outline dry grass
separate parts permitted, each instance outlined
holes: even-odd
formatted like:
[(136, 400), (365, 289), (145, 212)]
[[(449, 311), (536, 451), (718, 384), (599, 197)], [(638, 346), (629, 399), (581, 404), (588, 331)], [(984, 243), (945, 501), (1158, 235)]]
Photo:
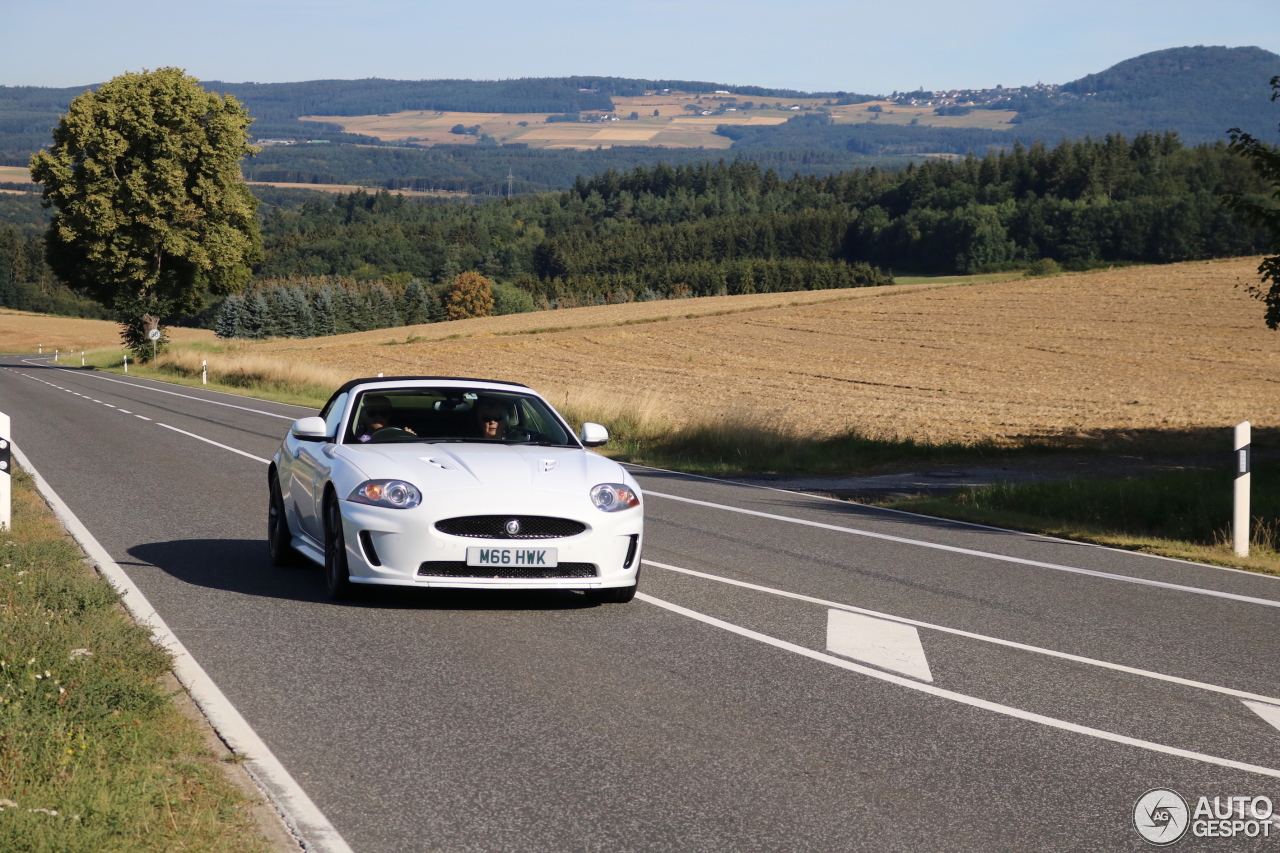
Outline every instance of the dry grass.
[(764, 416), (814, 434), (831, 435), (853, 428), (866, 435), (934, 442), (1015, 441), (1028, 437), (1194, 432), (1249, 420), (1261, 428), (1280, 427), (1278, 339), (1261, 324), (1259, 305), (1232, 286), (1254, 277), (1258, 259), (1237, 259), (1032, 279), (646, 303), (502, 317), (302, 341), (266, 342), (252, 349), (333, 368), (344, 374), (478, 375), (521, 381), (555, 394), (602, 392), (659, 397), (670, 418)]
[[(64, 353), (85, 351), (120, 346), (119, 324), (108, 321), (57, 317), (49, 315), (0, 309), (0, 352), (15, 353), (35, 353), (42, 346), (45, 353), (51, 353), (56, 349)], [(215, 339), (212, 331), (174, 328), (169, 332), (173, 341), (179, 344), (211, 342)]]

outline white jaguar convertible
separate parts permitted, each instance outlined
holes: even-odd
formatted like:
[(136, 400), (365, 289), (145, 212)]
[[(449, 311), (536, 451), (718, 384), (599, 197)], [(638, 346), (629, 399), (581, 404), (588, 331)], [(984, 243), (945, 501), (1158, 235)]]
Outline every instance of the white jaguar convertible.
[(335, 599), (349, 595), (353, 584), (482, 589), (579, 589), (595, 602), (629, 602), (636, 590), (643, 536), (642, 494), (635, 481), (620, 465), (585, 448), (605, 444), (609, 434), (602, 425), (585, 423), (578, 437), (543, 397), (517, 383), (457, 378), (400, 377), (352, 380), (337, 390), (318, 416), (295, 420), (269, 467), (268, 541), (272, 562), (281, 566), (301, 555), (324, 567), (328, 593)]

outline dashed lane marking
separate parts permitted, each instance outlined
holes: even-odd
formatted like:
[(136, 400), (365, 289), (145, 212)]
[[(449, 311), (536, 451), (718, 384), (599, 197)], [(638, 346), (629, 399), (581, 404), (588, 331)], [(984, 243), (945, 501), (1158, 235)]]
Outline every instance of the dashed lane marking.
[(1095, 570), (1040, 561), (915, 539), (839, 525), (748, 509), (646, 490), (645, 497), (654, 497), (756, 517), (885, 541), (1014, 564), (1046, 569), (1159, 588), (1174, 591), (1280, 608), (1280, 601)]
[(671, 612), (770, 646), (872, 678), (945, 700), (1056, 729), (1162, 754), (1179, 757), (1202, 763), (1280, 779), (1280, 770), (1152, 742), (1082, 725), (945, 689), (903, 676), (879, 670), (749, 629), (655, 597), (646, 593), (636, 592), (636, 598)]
[(641, 563), (660, 569), (805, 602), (911, 626), (1083, 664), (1224, 695), (1243, 700), (1250, 700), (1280, 707), (1280, 698), (1235, 689), (1046, 648), (881, 612), (821, 598), (644, 559)]

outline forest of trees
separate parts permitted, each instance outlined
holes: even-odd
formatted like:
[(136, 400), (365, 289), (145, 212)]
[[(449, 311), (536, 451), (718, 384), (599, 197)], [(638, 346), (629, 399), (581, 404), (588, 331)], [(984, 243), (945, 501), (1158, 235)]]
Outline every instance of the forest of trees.
[[(1116, 263), (1165, 262), (1261, 253), (1268, 248), (1266, 234), (1237, 221), (1221, 200), (1226, 195), (1263, 199), (1266, 188), (1249, 163), (1220, 144), (1184, 147), (1175, 134), (1144, 134), (1130, 140), (1118, 135), (1051, 146), (1036, 145), (949, 160), (934, 159), (894, 171), (872, 167), (828, 174), (796, 174), (786, 179), (752, 161), (644, 166), (577, 179), (568, 191), (480, 201), (420, 201), (384, 192), (332, 196), (264, 189), (260, 192), (265, 257), (256, 272), (256, 290), (267, 305), (289, 303), (274, 291), (292, 287), (315, 315), (318, 277), (327, 277), (332, 300), (358, 297), (365, 307), (340, 310), (353, 329), (389, 321), (377, 306), (394, 305), (398, 326), (418, 317), (437, 319), (429, 301), (462, 272), (479, 271), (508, 294), (507, 311), (708, 295), (873, 285), (892, 280), (885, 271), (966, 272), (1022, 268), (1046, 258), (1074, 270)], [(44, 213), (37, 219), (12, 225), (0, 254), (0, 281), (49, 281), (37, 248)], [(0, 196), (0, 221), (39, 211), (26, 196)], [(414, 280), (427, 301), (406, 308), (405, 295)], [(268, 320), (253, 328), (279, 328), (284, 321)], [(199, 318), (212, 325), (216, 309)]]
[(975, 271), (1051, 258), (1076, 267), (1117, 262), (1161, 262), (1253, 253), (1265, 249), (1262, 234), (1237, 223), (1219, 200), (1225, 191), (1255, 196), (1265, 190), (1250, 166), (1222, 144), (1185, 148), (1173, 134), (1144, 134), (1131, 141), (1115, 136), (1048, 147), (1037, 145), (951, 161), (933, 160), (894, 172), (873, 168), (820, 176), (799, 174), (787, 180), (753, 162), (643, 167), (626, 172), (608, 170), (560, 194), (519, 197), (490, 204), (418, 204), (386, 194), (346, 196), (289, 210), (264, 205), (265, 274), (353, 275), (364, 279), (401, 271), (435, 282), (469, 268), (541, 293), (554, 280), (573, 280), (582, 292), (601, 292), (600, 276), (633, 275), (629, 289), (636, 298), (648, 288), (660, 292), (678, 265), (746, 261), (869, 264), (902, 270)]
[[(578, 176), (613, 169), (623, 171), (664, 162), (672, 164), (693, 164), (706, 162), (710, 154), (706, 150), (624, 146), (583, 151), (529, 149), (522, 145), (437, 145), (431, 148), (331, 146), (284, 146), (267, 148), (242, 165), (247, 180), (295, 183), (343, 183), (395, 189), (459, 191), (480, 195), (506, 195), (509, 173), (513, 175), (512, 192), (519, 194), (568, 189)], [(874, 165), (884, 168), (904, 167), (907, 158), (873, 157), (841, 149), (803, 150), (792, 148), (754, 148), (737, 155), (783, 174), (804, 173), (825, 174)]]

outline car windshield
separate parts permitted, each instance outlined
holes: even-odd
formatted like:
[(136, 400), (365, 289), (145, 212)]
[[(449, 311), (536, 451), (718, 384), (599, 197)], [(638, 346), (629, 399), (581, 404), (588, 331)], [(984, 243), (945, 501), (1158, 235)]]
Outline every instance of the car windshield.
[(532, 395), (486, 389), (452, 388), (396, 388), (365, 391), (356, 399), (354, 416), (350, 420), (342, 442), (353, 444), (374, 444), (416, 442), (470, 442), (578, 447), (577, 441), (561, 420), (545, 402)]

